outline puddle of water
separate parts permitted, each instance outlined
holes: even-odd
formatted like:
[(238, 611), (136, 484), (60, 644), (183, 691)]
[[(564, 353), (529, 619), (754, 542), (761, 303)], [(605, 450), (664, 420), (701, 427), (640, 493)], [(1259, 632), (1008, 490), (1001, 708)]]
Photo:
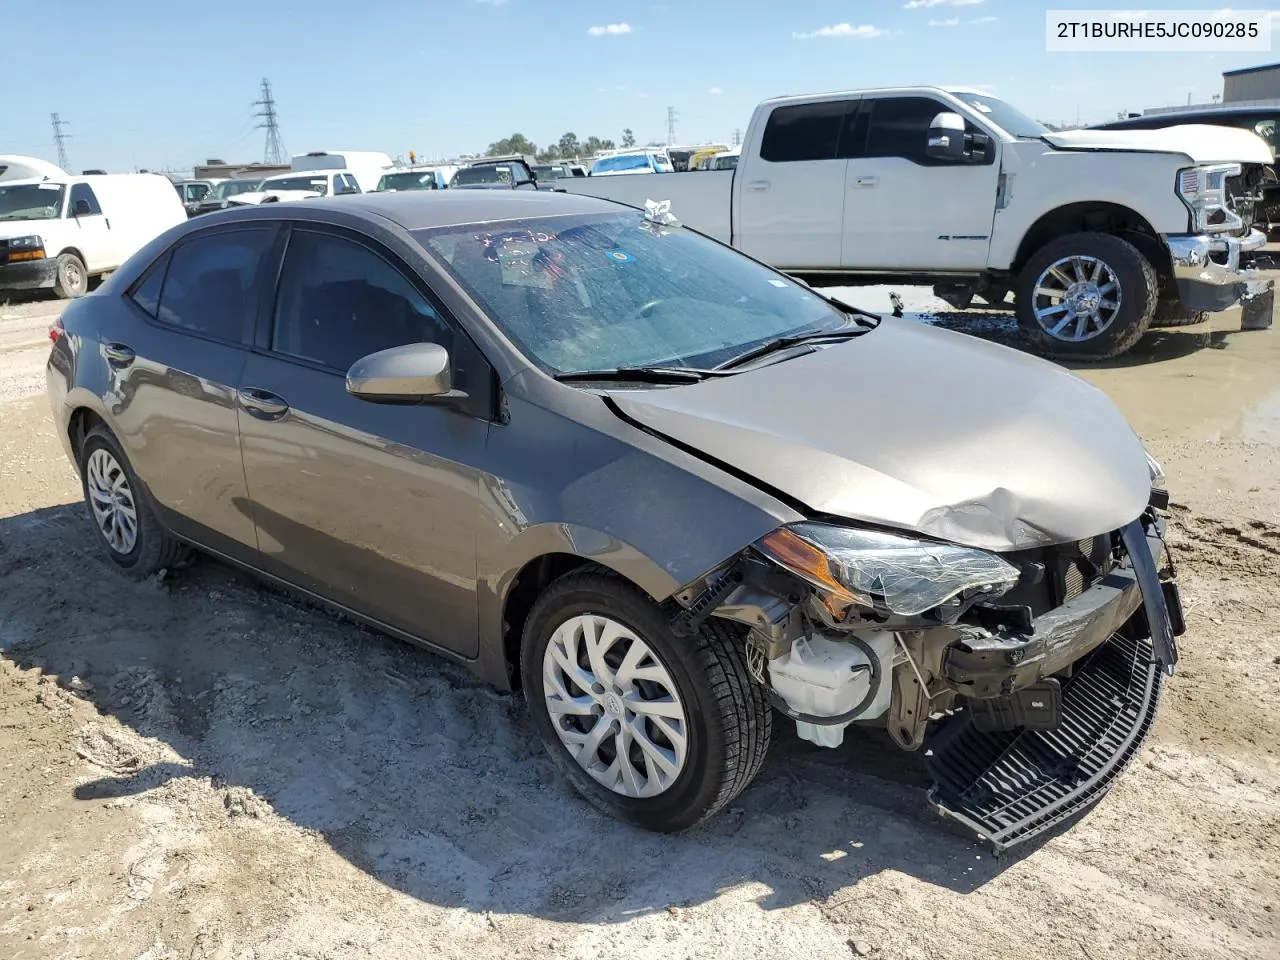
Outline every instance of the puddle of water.
[(1246, 441), (1280, 446), (1280, 391), (1277, 391), (1259, 403), (1243, 412), (1242, 435)]

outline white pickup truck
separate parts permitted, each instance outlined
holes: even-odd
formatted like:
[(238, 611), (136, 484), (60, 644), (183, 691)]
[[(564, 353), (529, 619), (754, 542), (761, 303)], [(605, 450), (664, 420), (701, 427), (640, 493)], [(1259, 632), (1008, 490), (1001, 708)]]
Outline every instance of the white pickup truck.
[(1123, 353), (1152, 325), (1178, 325), (1246, 301), (1246, 326), (1270, 325), (1272, 285), (1246, 267), (1251, 253), (1265, 245), (1265, 235), (1249, 227), (1263, 181), (1274, 179), (1273, 156), (1265, 141), (1248, 131), (1212, 126), (1186, 126), (1162, 130), (1052, 132), (999, 99), (968, 90), (909, 87), (787, 97), (764, 101), (752, 115), (736, 170), (559, 180), (556, 188), (636, 205), (667, 199), (679, 221), (818, 286), (895, 282), (933, 284), (936, 294), (961, 310), (976, 296), (996, 304), (1014, 292), (1019, 325), (1041, 353), (1062, 359), (1101, 359)]

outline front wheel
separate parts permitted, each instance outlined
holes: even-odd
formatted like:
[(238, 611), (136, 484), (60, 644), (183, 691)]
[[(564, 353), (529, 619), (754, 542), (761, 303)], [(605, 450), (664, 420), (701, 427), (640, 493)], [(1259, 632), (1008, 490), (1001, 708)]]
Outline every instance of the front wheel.
[(88, 275), (85, 265), (77, 255), (69, 253), (58, 255), (55, 265), (54, 290), (56, 296), (62, 299), (72, 299), (84, 296), (88, 289)]
[(1030, 258), (1018, 276), (1016, 300), (1018, 324), (1041, 354), (1057, 359), (1096, 360), (1117, 356), (1132, 347), (1150, 326), (1158, 300), (1158, 276), (1153, 266), (1136, 247), (1120, 237), (1097, 233), (1080, 233), (1063, 236), (1045, 245)]
[(678, 637), (671, 629), (668, 615), (635, 587), (613, 575), (591, 572), (569, 574), (549, 586), (531, 610), (522, 643), (523, 686), (535, 727), (556, 765), (587, 800), (610, 815), (643, 828), (664, 832), (682, 831), (717, 813), (749, 784), (761, 767), (771, 738), (772, 714), (763, 688), (748, 676), (744, 638), (713, 619), (691, 637)]

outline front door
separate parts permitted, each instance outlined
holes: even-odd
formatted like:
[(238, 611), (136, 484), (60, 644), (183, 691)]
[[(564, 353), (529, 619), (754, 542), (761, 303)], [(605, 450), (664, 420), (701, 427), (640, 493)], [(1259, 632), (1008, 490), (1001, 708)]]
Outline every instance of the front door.
[(262, 300), (263, 282), (278, 231), (273, 225), (259, 224), (215, 228), (186, 239), (154, 264), (126, 294), (127, 311), (109, 312), (119, 323), (100, 332), (111, 380), (103, 390), (125, 452), (170, 526), (177, 534), (243, 562), (257, 562), (258, 551), (240, 452), (236, 392)]
[(354, 398), (345, 391), (345, 374), (352, 363), (369, 353), (413, 342), (436, 342), (451, 348), (455, 330), (409, 268), (389, 252), (356, 235), (309, 227), (294, 229), (288, 241), (269, 333), (259, 334), (262, 348), (245, 365), (238, 398), (245, 470), (265, 570), (333, 602), (468, 657), (477, 654), (476, 531), (480, 475), (470, 467), (483, 452), (488, 423), (445, 406), (380, 404)]
[[(995, 212), (999, 170), (999, 141), (992, 136), (992, 149), (984, 160), (975, 162), (941, 162), (925, 156), (930, 122), (939, 112), (955, 112), (955, 107), (932, 97), (913, 95), (864, 99), (840, 147), (848, 157), (842, 262), (849, 269), (980, 270), (986, 267)], [(968, 132), (980, 132), (976, 126), (968, 122)]]
[(91, 274), (119, 266), (118, 246), (108, 217), (104, 215), (98, 199), (88, 183), (74, 183), (70, 188), (65, 219), (76, 226), (71, 232), (72, 242), (80, 251), (86, 267)]
[(778, 107), (768, 116), (757, 156), (738, 167), (735, 196), (739, 206), (734, 219), (734, 245), (749, 255), (779, 269), (799, 268), (832, 269), (840, 267), (845, 201), (845, 173), (849, 161), (838, 158), (838, 145), (845, 114), (856, 106), (856, 100), (835, 100)]

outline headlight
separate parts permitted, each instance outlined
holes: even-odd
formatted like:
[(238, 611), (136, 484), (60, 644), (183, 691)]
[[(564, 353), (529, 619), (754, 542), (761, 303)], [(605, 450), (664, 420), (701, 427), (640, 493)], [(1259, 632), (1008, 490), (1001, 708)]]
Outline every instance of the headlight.
[(44, 245), (40, 236), (32, 235), (8, 239), (8, 245), (11, 250), (19, 250), (42, 249)]
[(1177, 176), (1176, 191), (1192, 213), (1193, 230), (1217, 232), (1238, 229), (1243, 226), (1243, 221), (1227, 207), (1226, 179), (1240, 174), (1242, 170), (1241, 164), (1229, 163), (1194, 167), (1180, 170)]
[[(7, 242), (7, 259), (9, 263), (40, 260), (45, 257), (42, 237), (33, 235), (14, 238), (10, 238)], [(6, 259), (4, 251), (0, 251), (0, 260)]]
[(976, 592), (992, 596), (1003, 594), (1019, 580), (1019, 570), (993, 553), (970, 548), (818, 523), (801, 523), (777, 529), (758, 541), (756, 547), (769, 558), (821, 590), (839, 606), (858, 605), (884, 608), (895, 614), (913, 617), (964, 593)]
[(1146, 457), (1150, 475), (1152, 489), (1156, 488), (1163, 489), (1166, 479), (1164, 471), (1161, 464), (1152, 457), (1150, 453), (1146, 453)]

